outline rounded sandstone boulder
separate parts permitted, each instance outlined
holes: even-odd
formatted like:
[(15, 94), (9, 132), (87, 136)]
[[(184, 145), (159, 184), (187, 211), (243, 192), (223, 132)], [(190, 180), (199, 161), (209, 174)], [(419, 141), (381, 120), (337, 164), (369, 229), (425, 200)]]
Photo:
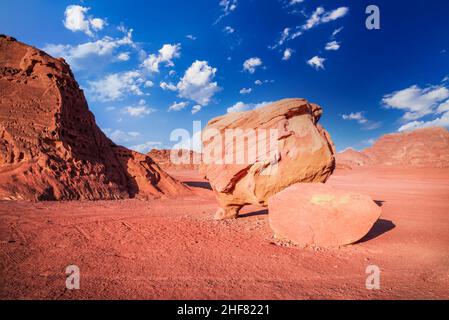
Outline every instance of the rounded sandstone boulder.
[(370, 230), (381, 215), (381, 208), (369, 196), (318, 183), (298, 183), (282, 191), (269, 199), (269, 223), (276, 236), (281, 239), (290, 241), (300, 246), (305, 247), (309, 246), (328, 247), (340, 246), (354, 243), (364, 237)]

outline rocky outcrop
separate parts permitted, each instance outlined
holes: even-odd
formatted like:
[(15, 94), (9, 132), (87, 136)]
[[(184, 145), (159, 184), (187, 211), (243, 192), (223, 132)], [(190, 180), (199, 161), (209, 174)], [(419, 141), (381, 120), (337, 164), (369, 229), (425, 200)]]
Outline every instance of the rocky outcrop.
[(325, 247), (331, 247), (351, 244), (363, 238), (371, 229), (380, 216), (381, 208), (368, 196), (343, 190), (324, 184), (296, 184), (269, 198), (269, 223), (277, 238), (290, 241), (302, 247), (312, 246)]
[[(238, 216), (238, 212), (244, 205), (255, 204), (266, 206), (269, 197), (293, 184), (300, 182), (324, 182), (333, 172), (335, 163), (334, 156), (334, 147), (329, 135), (318, 123), (322, 113), (322, 108), (303, 99), (286, 99), (252, 111), (231, 113), (211, 120), (203, 132), (203, 161), (200, 170), (210, 182), (219, 204), (219, 208), (216, 214), (216, 219), (234, 218)], [(244, 155), (243, 162), (240, 155), (242, 151)], [(244, 142), (238, 144), (237, 139)], [(223, 155), (232, 155), (227, 158)], [(235, 139), (229, 138), (235, 135)]]
[(371, 165), (373, 161), (370, 157), (363, 153), (353, 149), (349, 148), (339, 153), (335, 154), (337, 169), (351, 169), (357, 167)]
[[(159, 166), (165, 170), (198, 170), (201, 162), (201, 154), (195, 152), (190, 150), (173, 150), (161, 149), (163, 150), (156, 149), (152, 149), (147, 155), (153, 159)], [(171, 153), (174, 153), (175, 161), (172, 161), (171, 157)]]
[(350, 169), (362, 166), (383, 166), (416, 167), (443, 168), (449, 167), (449, 131), (441, 127), (429, 127), (406, 132), (396, 133), (384, 135), (371, 147), (361, 151), (360, 152), (350, 149), (336, 155), (337, 168), (346, 169)]
[(143, 198), (164, 195), (174, 195), (187, 192), (187, 188), (167, 174), (149, 157), (116, 145), (97, 127), (94, 116), (89, 110), (83, 92), (79, 87), (67, 63), (62, 59), (56, 59), (37, 49), (26, 45), (6, 36), (0, 36), (0, 199), (51, 200), (98, 199)]

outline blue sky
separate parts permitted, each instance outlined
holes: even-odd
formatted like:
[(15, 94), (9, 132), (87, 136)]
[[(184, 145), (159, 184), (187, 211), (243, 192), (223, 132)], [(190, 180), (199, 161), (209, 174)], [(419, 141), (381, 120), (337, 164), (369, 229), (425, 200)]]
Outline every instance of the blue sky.
[[(447, 17), (449, 1), (369, 1), (256, 0), (128, 1), (72, 1), (28, 0), (23, 2), (4, 1), (0, 2), (0, 31), (69, 61), (100, 127), (117, 143), (142, 151), (157, 147), (171, 147), (170, 134), (176, 128), (192, 129), (192, 121), (199, 120), (204, 125), (212, 118), (230, 111), (252, 109), (264, 103), (290, 97), (303, 97), (322, 106), (325, 112), (321, 122), (330, 133), (339, 151), (351, 146), (358, 149), (366, 147), (382, 134), (432, 125), (449, 126), (449, 23)], [(365, 26), (366, 6), (376, 4), (380, 10), (380, 30), (368, 30)]]

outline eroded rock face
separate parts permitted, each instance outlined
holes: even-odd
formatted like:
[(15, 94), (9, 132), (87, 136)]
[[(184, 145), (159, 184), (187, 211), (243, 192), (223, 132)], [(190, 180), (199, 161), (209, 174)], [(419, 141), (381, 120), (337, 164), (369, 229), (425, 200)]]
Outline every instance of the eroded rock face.
[(425, 167), (449, 167), (449, 131), (441, 127), (430, 127), (407, 132), (389, 134), (382, 137), (371, 147), (362, 152), (372, 159), (373, 163), (394, 166)]
[(295, 184), (270, 198), (269, 203), (269, 219), (270, 225), (276, 236), (283, 240), (288, 240), (302, 247), (312, 246), (325, 247), (335, 247), (354, 243), (364, 237), (371, 229), (381, 214), (381, 208), (368, 196), (340, 189), (324, 184)]
[[(211, 120), (203, 132), (203, 161), (200, 170), (210, 182), (220, 206), (216, 214), (216, 219), (235, 218), (242, 207), (249, 204), (267, 205), (269, 197), (293, 184), (300, 182), (324, 182), (333, 173), (335, 162), (334, 155), (334, 147), (329, 135), (318, 123), (323, 111), (319, 106), (302, 99), (285, 99), (262, 108), (246, 112), (231, 113)], [(257, 144), (252, 140), (247, 139), (245, 144), (239, 144), (231, 139), (226, 139), (226, 135), (229, 129), (239, 129), (246, 133), (253, 129), (257, 130)], [(243, 147), (245, 154), (245, 160), (242, 164), (235, 161), (230, 163), (223, 159), (223, 154), (230, 153), (234, 155), (235, 159)], [(276, 132), (274, 143), (270, 132)], [(266, 132), (265, 136), (258, 132)], [(256, 158), (249, 156), (256, 154)]]
[(445, 168), (449, 167), (449, 131), (441, 127), (429, 127), (406, 132), (388, 134), (383, 136), (371, 147), (359, 152), (351, 149), (347, 150), (336, 155), (337, 168), (342, 169), (350, 169), (361, 166), (389, 166), (412, 167)]
[(363, 153), (353, 149), (348, 149), (335, 155), (336, 161), (336, 165), (337, 169), (351, 169), (355, 167), (367, 166), (373, 164), (373, 159)]
[[(201, 154), (195, 152), (190, 150), (182, 150), (152, 149), (147, 155), (153, 159), (159, 166), (165, 170), (198, 170), (199, 166), (201, 162)], [(171, 152), (175, 152), (174, 158), (176, 157), (175, 161), (172, 161), (171, 156)]]
[(151, 158), (116, 145), (97, 127), (93, 114), (89, 111), (83, 92), (79, 88), (69, 67), (63, 59), (55, 59), (40, 50), (26, 45), (6, 36), (0, 36), (0, 199), (48, 200), (101, 199), (116, 199), (134, 197), (149, 197), (161, 195), (172, 195), (187, 192), (187, 188), (164, 172)]

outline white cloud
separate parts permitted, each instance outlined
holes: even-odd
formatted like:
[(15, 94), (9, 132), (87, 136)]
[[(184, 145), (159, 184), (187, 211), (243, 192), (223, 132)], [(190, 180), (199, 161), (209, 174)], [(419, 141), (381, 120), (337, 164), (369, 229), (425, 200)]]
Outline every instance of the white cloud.
[(381, 125), (381, 123), (368, 120), (364, 115), (363, 112), (353, 112), (349, 114), (343, 114), (342, 117), (344, 120), (355, 121), (361, 125), (362, 125), (363, 129), (369, 130), (373, 130), (379, 128)]
[(147, 106), (145, 100), (141, 99), (143, 100), (140, 100), (137, 106), (129, 106), (124, 109), (124, 112), (128, 114), (133, 117), (143, 117), (143, 116), (151, 114), (151, 113), (156, 111), (156, 110)]
[(332, 37), (334, 37), (338, 34), (343, 30), (343, 27), (341, 27), (339, 28), (334, 30), (332, 34)]
[(284, 50), (286, 51), (284, 51), (282, 60), (286, 61), (290, 59), (294, 51), (292, 49), (288, 48), (286, 49)]
[(260, 80), (256, 80), (254, 83), (257, 85), (261, 85), (264, 83)]
[(307, 65), (308, 64), (312, 67), (317, 70), (322, 69), (324, 69), (324, 61), (327, 59), (318, 56), (314, 56), (314, 57), (307, 61)]
[(196, 60), (187, 70), (177, 85), (179, 97), (192, 100), (203, 106), (208, 105), (214, 94), (220, 90), (217, 82), (212, 82), (218, 69), (209, 66), (207, 61), (200, 61)]
[(309, 18), (306, 23), (303, 27), (304, 30), (308, 30), (313, 28), (317, 26), (318, 25), (330, 22), (336, 20), (345, 16), (349, 11), (350, 10), (346, 7), (341, 7), (331, 11), (327, 11), (322, 7), (318, 7)]
[(244, 70), (250, 72), (248, 73), (253, 73), (255, 72), (257, 67), (261, 66), (263, 63), (261, 59), (257, 57), (253, 57), (249, 59), (248, 59), (244, 62), (243, 67)]
[(99, 40), (91, 42), (88, 42), (77, 45), (48, 44), (42, 49), (46, 52), (55, 57), (63, 57), (71, 66), (75, 70), (90, 68), (99, 64), (104, 64), (113, 60), (116, 59), (115, 54), (117, 49), (124, 46), (135, 47), (135, 45), (132, 39), (132, 34), (133, 30), (131, 29), (121, 38), (113, 38), (106, 36)]
[(221, 8), (223, 12), (219, 17), (214, 23), (214, 25), (218, 23), (222, 19), (237, 9), (238, 1), (236, 0), (220, 0), (219, 5)]
[(202, 106), (200, 105), (196, 105), (194, 106), (193, 106), (191, 111), (193, 115), (194, 114), (195, 114), (199, 112), (200, 110), (201, 112)]
[(177, 91), (177, 86), (169, 82), (169, 83), (162, 81), (161, 83), (160, 81), (160, 86), (163, 90), (176, 91)]
[(102, 30), (106, 24), (105, 20), (98, 18), (94, 18), (90, 16), (86, 16), (90, 8), (84, 7), (77, 5), (69, 5), (65, 11), (65, 15), (64, 26), (68, 29), (74, 32), (80, 31), (84, 33), (89, 36), (94, 36), (92, 30), (97, 31)]
[(193, 35), (190, 34), (186, 36), (187, 39), (192, 40), (196, 40), (197, 38)]
[(223, 30), (225, 33), (230, 34), (234, 33), (235, 31), (235, 29), (230, 26), (226, 26)]
[(146, 82), (145, 80), (144, 87), (146, 88), (150, 88), (154, 86), (154, 84), (151, 80), (147, 80)]
[[(434, 113), (436, 108), (439, 108), (439, 104), (449, 98), (449, 91), (446, 87), (441, 85), (437, 86), (429, 86), (423, 89), (415, 85), (410, 87), (384, 96), (382, 101), (386, 107), (406, 111), (402, 118), (405, 120), (416, 120), (430, 114)], [(444, 109), (443, 105), (442, 109)]]
[(125, 132), (121, 130), (113, 130), (109, 128), (105, 129), (101, 129), (110, 139), (116, 143), (125, 143), (133, 141), (137, 139), (140, 135), (140, 133), (136, 132)]
[(340, 49), (340, 43), (336, 41), (332, 41), (328, 43), (327, 42), (325, 49), (329, 51), (330, 50), (335, 51)]
[(443, 113), (449, 111), (449, 100), (448, 100), (444, 102), (439, 105), (436, 111), (438, 112), (436, 113)]
[(252, 92), (252, 88), (243, 88), (240, 90), (240, 94), (248, 94)]
[(234, 112), (239, 112), (252, 110), (260, 108), (272, 103), (274, 102), (251, 103), (245, 103), (240, 101), (235, 104), (227, 109), (228, 114), (229, 113)]
[(144, 67), (150, 71), (155, 73), (159, 73), (159, 65), (164, 62), (166, 67), (174, 67), (173, 59), (180, 57), (181, 53), (181, 44), (164, 44), (162, 48), (159, 50), (158, 54), (150, 54), (144, 61), (142, 65)]
[(342, 117), (345, 120), (356, 120), (361, 124), (366, 123), (367, 121), (367, 119), (363, 116), (362, 112), (355, 112), (357, 113), (343, 114)]
[(132, 94), (138, 96), (142, 96), (143, 94), (141, 88), (146, 82), (139, 71), (128, 71), (126, 72), (116, 73), (110, 74), (101, 79), (94, 81), (88, 81), (89, 86), (88, 91), (92, 98), (94, 100), (103, 102), (120, 100), (127, 94)]
[(305, 0), (290, 0), (289, 3), (291, 5), (293, 5), (298, 4), (303, 2)]
[(129, 71), (120, 73), (110, 74), (96, 81), (88, 81), (89, 86), (88, 91), (91, 95), (93, 100), (104, 102), (111, 101), (120, 100), (127, 94), (131, 94), (139, 96), (143, 95), (141, 88), (145, 81), (139, 71)]
[(117, 56), (118, 60), (123, 61), (128, 61), (130, 58), (130, 56), (129, 52), (124, 52), (122, 53), (121, 53)]
[(449, 128), (449, 112), (445, 112), (439, 117), (435, 119), (428, 121), (413, 121), (406, 124), (402, 126), (398, 129), (399, 132), (404, 131), (415, 130), (415, 129), (428, 127), (439, 126)]
[(169, 105), (168, 111), (178, 111), (183, 110), (186, 106), (187, 108), (188, 102), (174, 102), (170, 107)]
[(149, 152), (153, 149), (159, 149), (162, 147), (162, 143), (161, 142), (149, 141), (142, 144), (131, 146), (130, 149), (131, 149), (138, 152), (143, 154), (147, 154)]
[[(279, 39), (276, 44), (269, 48), (274, 49), (282, 45), (287, 41), (291, 41), (300, 36), (305, 32), (321, 24), (329, 23), (345, 16), (349, 12), (349, 8), (345, 7), (340, 7), (334, 10), (327, 11), (322, 7), (317, 7), (313, 13), (309, 16), (305, 24), (296, 26), (292, 28), (284, 28)], [(334, 37), (341, 29), (335, 32)]]

